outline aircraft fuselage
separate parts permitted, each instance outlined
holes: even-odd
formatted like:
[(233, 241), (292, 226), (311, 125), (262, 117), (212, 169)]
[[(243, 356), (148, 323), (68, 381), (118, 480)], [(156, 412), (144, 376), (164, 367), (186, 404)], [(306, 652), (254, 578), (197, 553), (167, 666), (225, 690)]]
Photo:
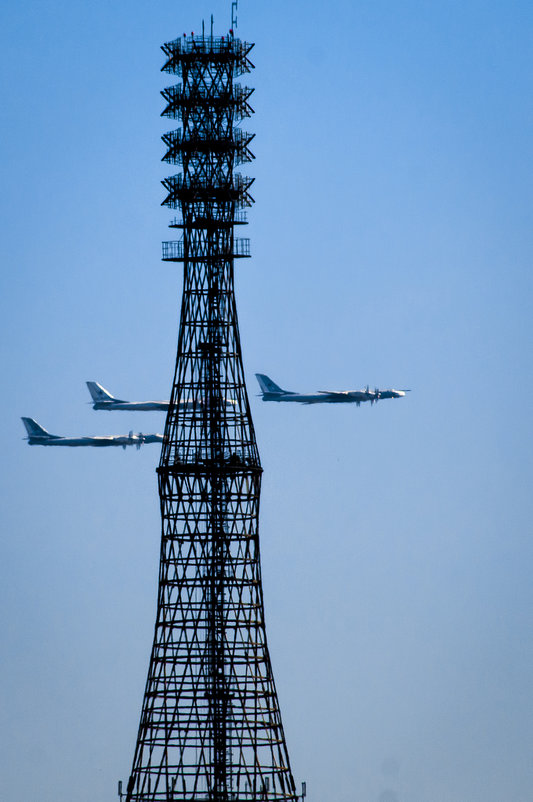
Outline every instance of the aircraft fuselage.
[(93, 410), (106, 410), (111, 411), (115, 410), (136, 411), (168, 411), (170, 401), (128, 402), (130, 401), (96, 401), (93, 405)]
[(28, 437), (28, 445), (59, 446), (81, 447), (85, 446), (98, 447), (120, 446), (124, 447), (132, 445), (139, 445), (142, 441), (137, 435), (130, 436), (103, 436), (71, 438), (50, 436), (48, 437)]
[(347, 391), (347, 392), (315, 394), (283, 393), (264, 393), (262, 397), (262, 401), (291, 402), (308, 404), (341, 403), (354, 403), (359, 404), (373, 399), (374, 394), (361, 391)]

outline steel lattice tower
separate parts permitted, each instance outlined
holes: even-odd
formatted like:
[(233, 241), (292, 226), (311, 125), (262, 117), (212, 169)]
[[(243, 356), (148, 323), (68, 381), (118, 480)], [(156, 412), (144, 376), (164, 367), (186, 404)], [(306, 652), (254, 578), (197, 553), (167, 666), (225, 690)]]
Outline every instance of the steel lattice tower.
[(184, 282), (176, 368), (158, 475), (162, 518), (162, 536), (157, 615), (154, 639), (132, 771), (127, 787), (126, 802), (231, 802), (294, 802), (297, 798), (286, 746), (265, 633), (258, 533), (261, 469), (244, 378), (234, 292), (234, 258), (249, 255), (249, 240), (234, 238), (234, 225), (246, 223), (244, 208), (254, 203), (248, 191), (253, 180), (234, 173), (234, 165), (251, 161), (250, 136), (234, 126), (253, 112), (248, 103), (252, 90), (234, 83), (234, 78), (251, 70), (250, 45), (230, 36), (184, 37), (163, 46), (166, 59), (163, 70), (181, 77), (181, 83), (162, 92), (167, 105), (162, 115), (181, 121), (181, 128), (162, 136), (167, 149), (164, 161), (181, 166), (182, 172), (163, 181), (168, 194), (163, 203), (182, 214), (169, 225), (184, 231), (181, 241), (163, 244), (163, 259), (184, 263)]

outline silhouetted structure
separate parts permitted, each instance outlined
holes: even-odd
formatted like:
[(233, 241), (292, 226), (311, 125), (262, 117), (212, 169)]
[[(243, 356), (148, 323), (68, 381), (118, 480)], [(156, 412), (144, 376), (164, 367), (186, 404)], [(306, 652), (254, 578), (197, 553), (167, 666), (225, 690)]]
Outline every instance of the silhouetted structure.
[(162, 136), (167, 149), (164, 161), (181, 165), (182, 173), (163, 181), (168, 194), (163, 204), (182, 212), (170, 225), (184, 231), (182, 240), (163, 244), (163, 259), (184, 263), (184, 283), (176, 369), (158, 474), (162, 517), (162, 536), (157, 621), (133, 766), (126, 793), (127, 802), (158, 800), (188, 802), (288, 802), (296, 798), (266, 641), (261, 580), (258, 529), (261, 468), (244, 380), (234, 292), (234, 258), (249, 255), (249, 240), (234, 238), (234, 225), (246, 223), (244, 208), (254, 203), (248, 191), (253, 180), (234, 173), (234, 165), (253, 159), (249, 146), (252, 137), (234, 126), (253, 112), (248, 103), (252, 90), (234, 84), (234, 77), (251, 71), (250, 45), (230, 36), (224, 37), (184, 37), (163, 46), (166, 61), (162, 70), (181, 76), (181, 83), (164, 90), (165, 116), (180, 120), (183, 127)]

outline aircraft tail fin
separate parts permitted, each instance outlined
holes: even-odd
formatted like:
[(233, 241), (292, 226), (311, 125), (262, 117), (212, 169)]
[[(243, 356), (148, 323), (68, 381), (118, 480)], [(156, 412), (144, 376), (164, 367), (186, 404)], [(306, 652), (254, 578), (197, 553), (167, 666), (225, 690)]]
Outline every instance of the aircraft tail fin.
[(21, 419), (26, 429), (29, 438), (35, 437), (44, 438), (52, 438), (56, 436), (52, 435), (35, 421), (33, 418), (23, 417)]
[(255, 374), (263, 394), (284, 394), (287, 392), (281, 388), (270, 379), (267, 375), (261, 374)]
[(96, 382), (91, 381), (87, 381), (86, 383), (94, 403), (101, 402), (107, 402), (119, 400), (114, 397), (104, 388), (100, 384)]

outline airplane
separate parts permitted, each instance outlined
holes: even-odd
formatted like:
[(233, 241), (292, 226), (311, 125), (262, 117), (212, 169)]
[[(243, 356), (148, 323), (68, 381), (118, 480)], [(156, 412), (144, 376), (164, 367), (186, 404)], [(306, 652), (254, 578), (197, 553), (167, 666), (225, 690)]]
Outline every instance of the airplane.
[(135, 434), (130, 431), (128, 435), (120, 436), (67, 437), (58, 436), (51, 434), (41, 426), (33, 418), (21, 417), (28, 435), (27, 439), (29, 445), (59, 446), (69, 446), (73, 447), (84, 446), (102, 447), (111, 446), (120, 446), (124, 448), (134, 445), (139, 449), (143, 443), (154, 443), (163, 441), (163, 434), (153, 434), (145, 435), (141, 433)]
[(292, 402), (297, 402), (305, 404), (328, 403), (354, 403), (358, 406), (363, 402), (370, 401), (372, 405), (380, 399), (404, 397), (407, 391), (390, 389), (391, 390), (381, 390), (377, 388), (371, 392), (368, 385), (364, 390), (344, 391), (319, 391), (315, 394), (304, 394), (283, 390), (267, 376), (263, 374), (255, 374), (260, 386), (263, 401)]
[[(97, 382), (87, 381), (86, 383), (92, 398), (94, 410), (119, 410), (142, 411), (168, 411), (170, 401), (157, 401), (135, 402), (118, 399), (113, 396)], [(194, 401), (189, 406), (194, 407)], [(185, 402), (188, 406), (190, 402)]]
[[(135, 402), (118, 399), (113, 396), (97, 382), (87, 381), (86, 383), (92, 398), (93, 410), (109, 410), (154, 411), (168, 411), (170, 405), (170, 401), (159, 401)], [(178, 402), (181, 409), (190, 410), (201, 408), (201, 401), (188, 400)], [(226, 405), (235, 405), (237, 402), (233, 399), (226, 399)]]

